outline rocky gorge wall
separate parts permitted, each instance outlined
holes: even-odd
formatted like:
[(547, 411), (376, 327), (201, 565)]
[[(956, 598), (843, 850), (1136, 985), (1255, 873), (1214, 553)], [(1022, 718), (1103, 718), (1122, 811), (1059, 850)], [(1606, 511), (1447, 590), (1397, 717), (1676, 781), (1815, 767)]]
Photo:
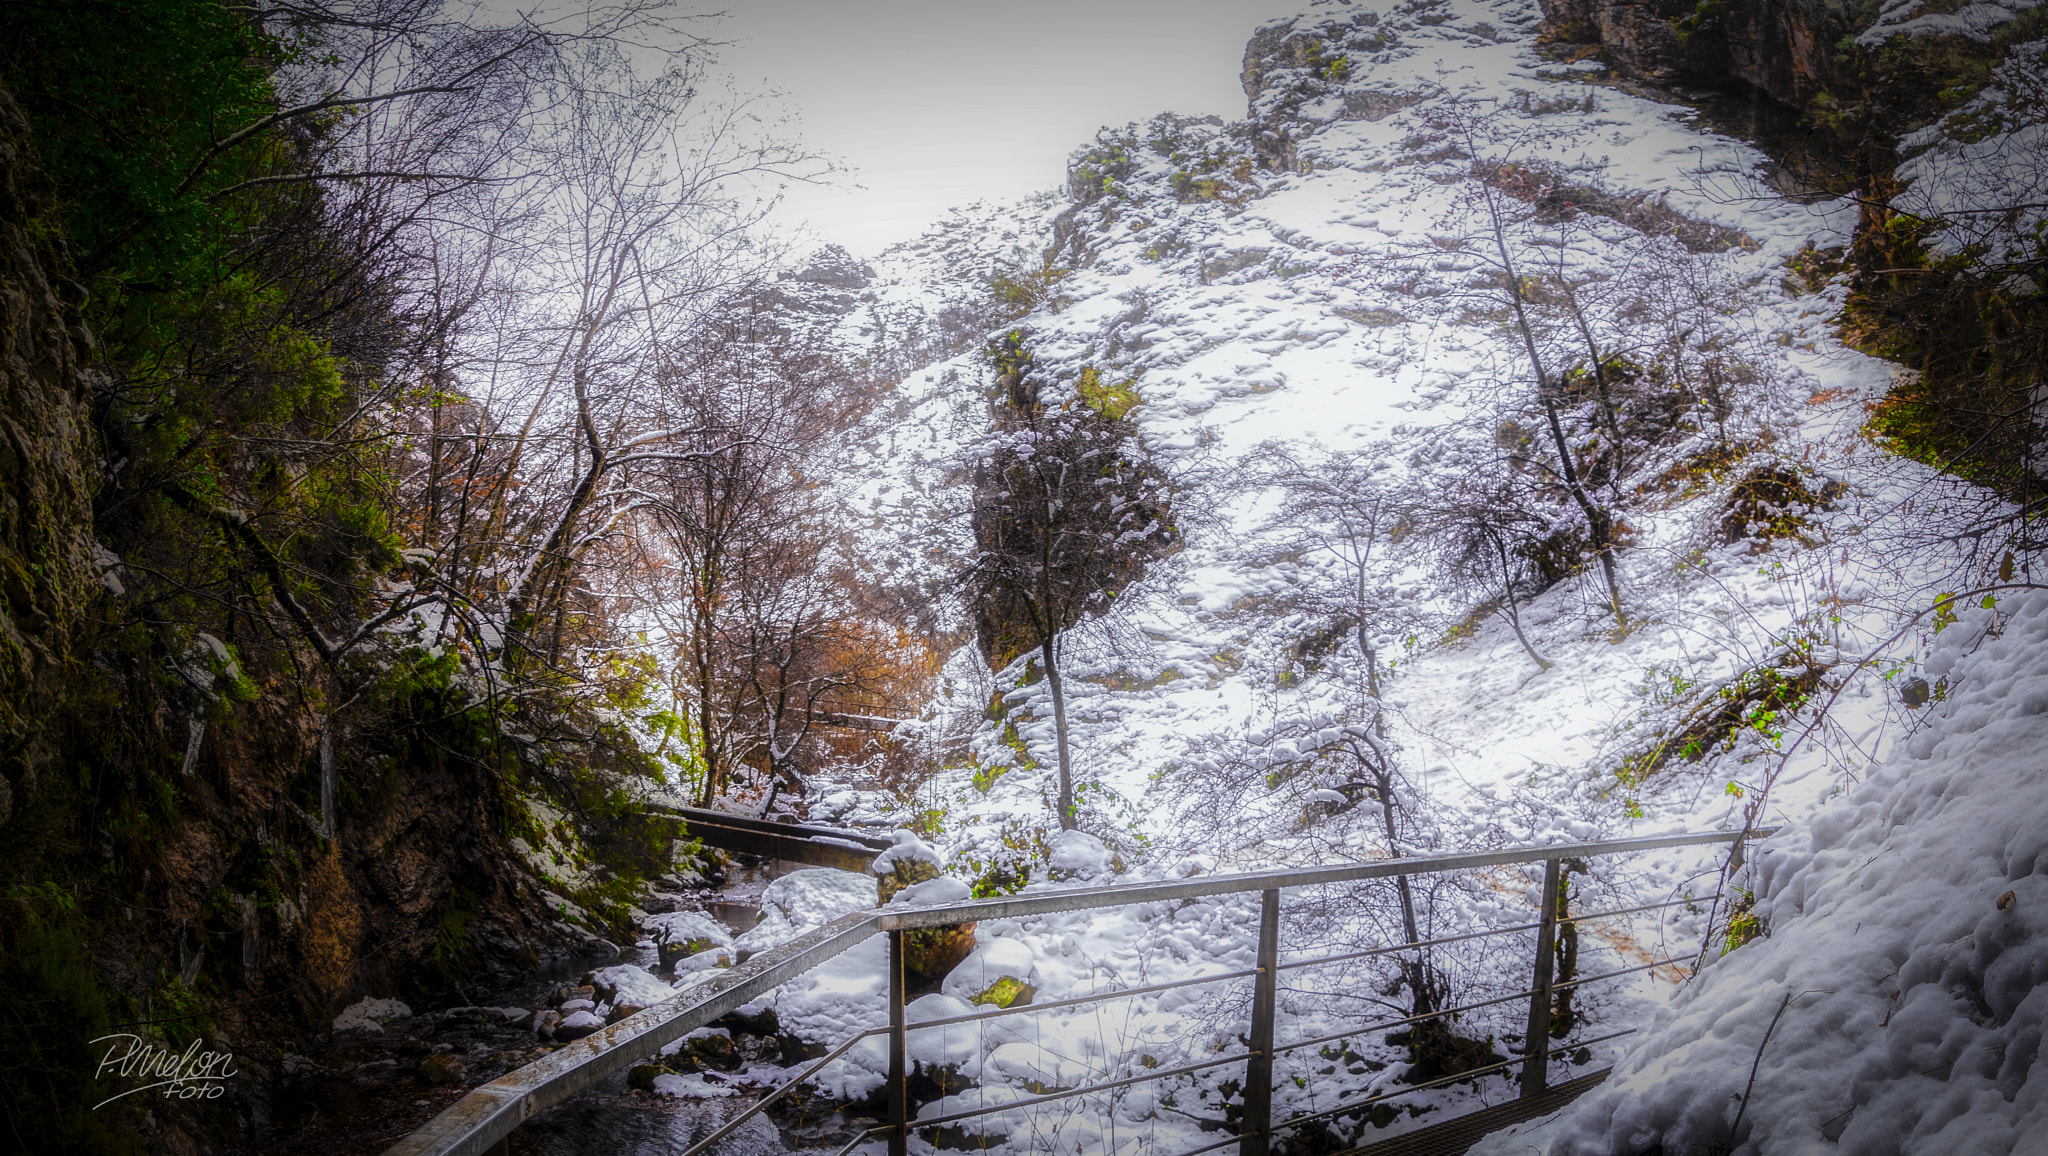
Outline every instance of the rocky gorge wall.
[[(128, 571), (95, 539), (95, 482), (109, 469), (92, 421), (101, 358), (57, 213), (63, 194), (39, 168), (33, 125), (13, 96), (0, 89), (0, 1128), (11, 1151), (217, 1151), (249, 1142), (293, 1093), (286, 1057), (326, 1030), (337, 1010), (364, 995), (432, 995), (490, 968), (532, 966), (588, 937), (561, 924), (511, 840), (526, 817), (496, 754), (443, 688), (368, 684), (363, 716), (379, 721), (324, 737), (320, 687), (291, 683), (290, 662), (234, 673), (235, 688), (206, 702), (121, 578)], [(98, 1068), (111, 1035), (229, 1053), (237, 1074), (221, 1097), (162, 1101), (136, 1095), (93, 1109), (120, 1088)], [(330, 765), (335, 788), (323, 797), (320, 781)]]
[[(1838, 320), (1851, 345), (1909, 369), (1873, 417), (1872, 428), (1898, 451), (2027, 505), (2044, 485), (2039, 429), (2040, 368), (2048, 359), (2048, 286), (2039, 234), (2030, 217), (2042, 177), (2035, 146), (2048, 9), (2030, 0), (1975, 5), (1863, 0), (1541, 0), (1540, 47), (1556, 60), (1605, 65), (1620, 84), (1648, 86), (1701, 106), (1720, 128), (1751, 139), (1785, 167), (1770, 182), (1782, 196), (1853, 195), (1860, 205), (1858, 228), (1846, 253), (1817, 254), (1796, 273), (1818, 283), (1840, 270), (1849, 278), (1848, 308)], [(2034, 421), (2008, 420), (2033, 410)]]

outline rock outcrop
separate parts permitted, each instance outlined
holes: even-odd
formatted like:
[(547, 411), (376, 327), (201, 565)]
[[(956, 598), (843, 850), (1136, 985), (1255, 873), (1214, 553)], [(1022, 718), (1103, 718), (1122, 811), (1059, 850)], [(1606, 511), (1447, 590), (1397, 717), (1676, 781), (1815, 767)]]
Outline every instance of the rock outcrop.
[(70, 656), (70, 631), (98, 584), (92, 580), (85, 362), (92, 343), (78, 316), (84, 288), (65, 276), (67, 256), (41, 218), (53, 210), (55, 191), (30, 162), (29, 124), (9, 94), (0, 91), (0, 318), (0, 548), (0, 825), (5, 823), (53, 755), (46, 727), (50, 693)]

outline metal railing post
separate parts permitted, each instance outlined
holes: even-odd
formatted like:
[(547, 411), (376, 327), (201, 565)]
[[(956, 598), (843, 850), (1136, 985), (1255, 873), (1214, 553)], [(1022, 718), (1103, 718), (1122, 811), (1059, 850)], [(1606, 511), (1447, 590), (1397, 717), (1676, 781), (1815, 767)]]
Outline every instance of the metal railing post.
[(1524, 1098), (1538, 1096), (1546, 1090), (1554, 972), (1553, 957), (1561, 860), (1546, 858), (1540, 902), (1540, 911), (1531, 999), (1526, 1031), (1520, 1095)]
[(1252, 1017), (1244, 1092), (1244, 1112), (1241, 1127), (1240, 1156), (1267, 1156), (1269, 1150), (1274, 1048), (1275, 1008), (1278, 970), (1279, 888), (1263, 890), (1252, 1009)]
[(888, 1089), (889, 1135), (888, 1142), (890, 1156), (907, 1156), (909, 1111), (907, 1080), (908, 1066), (906, 1038), (905, 983), (905, 930), (888, 931), (889, 941), (889, 964), (890, 1065)]

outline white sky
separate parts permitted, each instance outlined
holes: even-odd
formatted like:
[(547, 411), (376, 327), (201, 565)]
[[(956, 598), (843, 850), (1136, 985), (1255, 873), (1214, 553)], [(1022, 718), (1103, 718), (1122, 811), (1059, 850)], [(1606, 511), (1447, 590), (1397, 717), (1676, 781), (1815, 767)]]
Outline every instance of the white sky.
[(807, 219), (822, 240), (836, 241), (864, 258), (918, 233), (948, 207), (987, 197), (1015, 197), (1060, 184), (1069, 152), (1091, 140), (1096, 128), (1144, 119), (1162, 111), (1243, 119), (1246, 105), (1238, 77), (1245, 42), (1259, 22), (1300, 9), (1302, 0), (734, 0), (715, 37), (736, 42), (719, 53), (741, 90), (769, 87), (784, 93), (806, 146), (841, 159), (850, 171), (836, 188), (789, 188), (782, 215), (790, 223)]

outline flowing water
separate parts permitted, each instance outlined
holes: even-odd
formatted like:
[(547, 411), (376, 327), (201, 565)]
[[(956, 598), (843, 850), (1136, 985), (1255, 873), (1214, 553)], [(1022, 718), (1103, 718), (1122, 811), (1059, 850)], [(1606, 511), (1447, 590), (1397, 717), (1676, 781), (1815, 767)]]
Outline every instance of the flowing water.
[[(512, 1152), (537, 1156), (677, 1156), (751, 1106), (759, 1089), (748, 1089), (730, 1097), (711, 1099), (676, 1099), (628, 1089), (623, 1072), (564, 1103), (528, 1119), (512, 1136)], [(798, 1151), (833, 1152), (874, 1121), (846, 1117), (805, 1125), (780, 1113), (767, 1113), (750, 1120), (711, 1150), (717, 1156), (763, 1156)], [(730, 868), (726, 885), (701, 908), (737, 934), (752, 928), (760, 919), (760, 894), (771, 880), (806, 865), (796, 863), (742, 860)], [(637, 947), (624, 950), (618, 960), (655, 970), (654, 951)], [(782, 1077), (777, 1069), (764, 1073), (770, 1086)], [(750, 1083), (734, 1072), (735, 1083)]]

